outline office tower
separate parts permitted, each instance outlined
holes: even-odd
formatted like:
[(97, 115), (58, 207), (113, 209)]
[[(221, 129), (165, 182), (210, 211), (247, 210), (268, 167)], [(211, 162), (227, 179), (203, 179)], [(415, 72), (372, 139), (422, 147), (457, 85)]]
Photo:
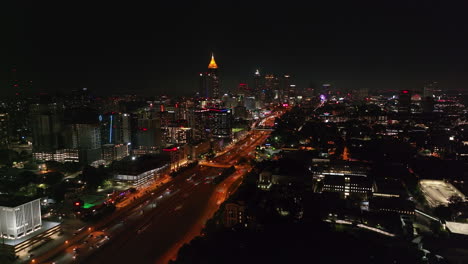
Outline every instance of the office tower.
[(152, 115), (145, 115), (147, 116), (142, 116), (137, 119), (137, 129), (135, 135), (136, 140), (135, 145), (133, 148), (134, 154), (139, 155), (150, 154), (154, 154), (159, 152), (160, 148), (163, 144), (162, 139), (161, 120)]
[(57, 103), (53, 103), (45, 97), (42, 102), (30, 105), (30, 124), (32, 132), (32, 138), (33, 152), (46, 152), (53, 151), (60, 148), (62, 145), (61, 135), (63, 126), (63, 105)]
[[(83, 164), (90, 164), (93, 162), (101, 159), (101, 141), (100, 124), (97, 111), (90, 108), (76, 108), (72, 109), (68, 109), (65, 113), (64, 118), (64, 128), (63, 132), (64, 140), (64, 148), (62, 151), (62, 156), (77, 152), (78, 158), (75, 160)], [(72, 159), (71, 154), (70, 157), (65, 157), (62, 159)]]
[(357, 90), (356, 89), (355, 96), (354, 94), (353, 99), (358, 100), (365, 100), (369, 95), (369, 89), (367, 88), (361, 88)]
[(31, 136), (31, 132), (29, 108), (30, 102), (25, 97), (20, 94), (17, 94), (14, 99), (10, 100), (7, 104), (7, 109), (5, 109), (9, 116), (9, 123), (11, 142), (20, 142), (25, 143), (26, 140)]
[(8, 113), (0, 113), (0, 149), (4, 149), (8, 148), (10, 136), (10, 132), (9, 115)]
[(115, 160), (120, 160), (124, 158), (129, 155), (128, 149), (129, 151), (129, 145), (125, 144), (105, 144), (103, 145), (102, 146), (102, 159), (106, 161), (107, 162), (111, 162)]
[(96, 149), (100, 148), (101, 144), (101, 138), (100, 127), (98, 123), (82, 124), (77, 123), (68, 125), (68, 129), (70, 129), (71, 138), (67, 143), (67, 148), (88, 149)]
[(408, 113), (410, 112), (411, 98), (411, 91), (407, 90), (401, 90), (399, 94), (398, 107), (398, 112), (401, 113)]
[(192, 128), (192, 133), (191, 137), (194, 142), (196, 142), (207, 139), (208, 137), (208, 133), (209, 129), (207, 125), (208, 123), (206, 122), (204, 112), (209, 111), (205, 109), (199, 109), (193, 108), (189, 110), (188, 119), (188, 126)]
[(246, 108), (243, 104), (243, 102), (239, 102), (239, 103), (234, 109), (234, 117), (237, 119), (247, 119), (248, 117), (248, 113)]
[(121, 133), (120, 131), (121, 137), (121, 143), (126, 144), (128, 144), (132, 142), (132, 120), (131, 115), (127, 113), (123, 113), (121, 116)]
[(92, 102), (90, 93), (88, 89), (89, 88), (81, 88), (83, 89), (74, 90), (72, 91), (72, 95), (69, 107), (79, 107), (77, 108), (84, 107), (92, 107)]
[(122, 134), (123, 130), (122, 129), (122, 119), (123, 115), (119, 113), (113, 112), (109, 112), (99, 116), (100, 127), (101, 131), (101, 144), (119, 144), (123, 143)]
[(199, 97), (206, 98), (210, 97), (210, 94), (208, 80), (209, 77), (207, 72), (203, 73), (199, 73), (199, 88), (198, 95)]
[(257, 100), (264, 100), (263, 87), (264, 86), (262, 78), (258, 69), (257, 69), (254, 75), (253, 84), (253, 94)]
[(435, 92), (437, 92), (439, 90), (437, 82), (429, 82), (424, 85), (423, 92), (423, 98), (429, 97), (433, 97)]
[(232, 116), (231, 109), (210, 109), (209, 114), (210, 130), (212, 137), (217, 138), (230, 138), (232, 134)]
[(280, 82), (280, 92), (279, 92), (281, 99), (281, 101), (287, 103), (289, 100), (288, 96), (290, 87), (290, 75), (286, 74), (285, 74), (281, 77)]
[(211, 60), (208, 66), (208, 72), (202, 73), (200, 73), (199, 85), (199, 97), (218, 99), (220, 95), (219, 79), (218, 74), (218, 67), (215, 61), (213, 53), (211, 59)]
[(279, 83), (276, 77), (272, 74), (267, 74), (266, 76), (265, 74), (264, 91), (263, 89), (266, 103), (267, 102), (271, 102), (276, 97), (275, 94), (278, 93), (278, 87)]
[(249, 91), (249, 87), (247, 83), (240, 83), (238, 87), (237, 93), (240, 98), (244, 98), (242, 97), (247, 96), (251, 94), (250, 89)]
[(214, 55), (212, 54), (211, 60), (208, 66), (209, 72), (210, 87), (211, 93), (213, 98), (219, 98), (220, 94), (219, 82), (218, 71), (218, 67), (214, 59)]

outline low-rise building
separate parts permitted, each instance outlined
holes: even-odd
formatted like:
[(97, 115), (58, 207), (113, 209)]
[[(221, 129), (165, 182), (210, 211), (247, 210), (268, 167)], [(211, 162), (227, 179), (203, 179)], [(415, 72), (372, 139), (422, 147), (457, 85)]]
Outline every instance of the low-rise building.
[(151, 184), (158, 178), (163, 174), (168, 172), (170, 166), (168, 161), (160, 157), (144, 156), (137, 159), (129, 158), (120, 161), (115, 165), (116, 171), (114, 178), (116, 181), (125, 182), (131, 185), (136, 188), (141, 188)]
[(243, 202), (239, 202), (237, 203), (227, 203), (225, 207), (224, 219), (224, 223), (225, 227), (231, 227), (240, 224), (246, 224), (246, 207)]
[(0, 201), (0, 228), (1, 236), (6, 239), (18, 239), (41, 228), (42, 223), (41, 216), (40, 199), (36, 199), (31, 201), (24, 199), (15, 198), (15, 199), (6, 198), (1, 200)]

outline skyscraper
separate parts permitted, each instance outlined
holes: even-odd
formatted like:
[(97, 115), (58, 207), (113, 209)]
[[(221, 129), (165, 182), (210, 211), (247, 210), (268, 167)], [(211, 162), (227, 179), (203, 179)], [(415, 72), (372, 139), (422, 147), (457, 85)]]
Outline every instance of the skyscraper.
[(32, 131), (32, 137), (33, 151), (48, 152), (61, 148), (62, 143), (62, 139), (61, 135), (62, 131), (63, 113), (63, 105), (57, 103), (45, 102), (30, 105), (30, 114), (31, 120), (30, 124)]
[(101, 144), (119, 144), (124, 143), (123, 136), (123, 132), (124, 130), (122, 126), (123, 119), (128, 119), (128, 117), (116, 112), (110, 112), (99, 116), (100, 125), (101, 133)]
[(429, 97), (433, 97), (434, 96), (434, 92), (438, 90), (438, 83), (436, 82), (429, 82), (424, 85), (423, 94), (423, 98)]
[(1, 113), (0, 111), (0, 149), (3, 148), (7, 148), (9, 143), (10, 134), (9, 115), (8, 113)]
[(411, 98), (411, 92), (408, 90), (401, 90), (399, 94), (398, 105), (398, 112), (401, 113), (408, 113), (410, 112)]
[(208, 72), (204, 73), (200, 73), (199, 94), (200, 97), (211, 98), (215, 98), (215, 99), (219, 98), (220, 93), (218, 72), (217, 71), (218, 67), (215, 61), (213, 53), (211, 59), (211, 60), (208, 66)]
[(254, 78), (253, 91), (254, 95), (257, 100), (262, 100), (264, 99), (263, 92), (263, 81), (260, 73), (258, 69), (255, 71)]
[(290, 75), (288, 74), (284, 74), (281, 79), (280, 82), (280, 95), (282, 102), (286, 102), (290, 101), (287, 99), (289, 99), (288, 95), (290, 87)]

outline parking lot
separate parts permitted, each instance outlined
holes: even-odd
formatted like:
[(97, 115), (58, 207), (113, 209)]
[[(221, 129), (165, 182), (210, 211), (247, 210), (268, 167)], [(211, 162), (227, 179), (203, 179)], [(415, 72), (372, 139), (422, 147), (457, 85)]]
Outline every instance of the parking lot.
[(450, 197), (455, 195), (461, 197), (464, 201), (465, 196), (450, 183), (439, 180), (421, 180), (420, 183), (421, 189), (426, 199), (431, 207), (436, 207), (440, 205), (448, 205)]

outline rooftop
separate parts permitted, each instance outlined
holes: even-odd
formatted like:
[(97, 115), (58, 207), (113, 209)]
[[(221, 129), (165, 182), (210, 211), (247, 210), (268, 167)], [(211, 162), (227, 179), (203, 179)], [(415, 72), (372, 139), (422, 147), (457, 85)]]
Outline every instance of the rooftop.
[(27, 203), (31, 201), (39, 199), (39, 198), (28, 197), (24, 196), (23, 196), (3, 195), (0, 195), (0, 206), (7, 207), (14, 207), (19, 206), (23, 204)]

